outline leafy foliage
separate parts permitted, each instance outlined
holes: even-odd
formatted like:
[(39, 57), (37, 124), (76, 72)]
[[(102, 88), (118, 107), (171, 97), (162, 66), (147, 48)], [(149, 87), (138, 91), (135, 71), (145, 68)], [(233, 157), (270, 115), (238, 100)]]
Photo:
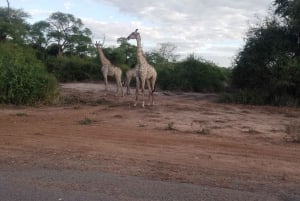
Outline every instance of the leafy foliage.
[(242, 51), (237, 56), (233, 70), (232, 79), (232, 83), (234, 88), (238, 89), (233, 96), (233, 100), (243, 103), (284, 105), (288, 104), (296, 105), (299, 101), (299, 75), (300, 67), (299, 63), (300, 55), (299, 49), (300, 41), (300, 33), (298, 27), (300, 17), (299, 12), (295, 15), (295, 10), (299, 10), (299, 1), (295, 1), (275, 0), (275, 11), (274, 16), (268, 18), (260, 25), (250, 29), (247, 35), (246, 43)]
[(159, 75), (158, 79), (158, 83), (161, 88), (165, 90), (180, 90), (184, 91), (207, 92), (218, 92), (224, 90), (225, 86), (225, 83), (227, 79), (226, 75), (222, 72), (221, 68), (218, 67), (214, 64), (203, 59), (196, 58), (192, 55), (185, 60), (181, 62), (175, 63), (171, 65), (164, 65), (159, 67), (158, 70)]
[(9, 38), (18, 43), (22, 43), (25, 38), (28, 31), (29, 27), (28, 23), (26, 23), (25, 19), (30, 16), (27, 13), (20, 9), (9, 9), (9, 12), (7, 8), (0, 7), (0, 42), (3, 41), (7, 40)]
[(95, 59), (76, 57), (78, 56), (71, 56), (67, 57), (50, 57), (47, 61), (47, 65), (48, 71), (53, 73), (57, 78), (58, 80), (62, 82), (73, 81), (79, 81), (98, 80), (102, 78), (101, 67), (95, 60)]
[[(32, 104), (42, 101), (47, 101), (54, 97), (57, 93), (56, 80), (53, 76), (48, 74), (46, 70), (54, 75), (60, 82), (74, 81), (97, 80), (102, 79), (101, 66), (95, 47), (92, 46), (91, 39), (91, 31), (83, 26), (82, 20), (70, 14), (58, 12), (53, 13), (45, 20), (37, 22), (31, 25), (27, 24), (25, 19), (29, 15), (21, 10), (10, 9), (10, 15), (6, 8), (0, 8), (0, 46), (1, 44), (0, 61), (0, 102), (4, 103), (23, 104)], [(158, 72), (158, 84), (161, 88), (171, 90), (198, 91), (207, 92), (223, 90), (227, 79), (226, 71), (209, 62), (202, 59), (198, 59), (192, 56), (181, 62), (176, 62), (177, 57), (174, 53), (176, 46), (170, 43), (162, 43), (158, 49), (145, 54), (152, 65), (155, 66)], [(119, 47), (104, 48), (104, 53), (113, 64), (120, 67), (124, 71), (123, 75), (125, 78), (125, 72), (136, 65), (136, 46), (129, 44), (126, 38), (118, 38)], [(13, 41), (8, 42), (9, 36)]]
[(55, 44), (57, 48), (57, 55), (61, 56), (65, 54), (72, 55), (88, 55), (90, 50), (92, 46), (91, 40), (91, 36), (92, 32), (87, 28), (85, 28), (80, 18), (76, 18), (71, 14), (56, 12), (52, 13), (48, 19), (44, 21), (40, 21), (32, 25), (29, 34), (28, 38), (29, 38), (28, 42), (34, 47), (40, 49), (45, 49), (52, 45), (53, 46)]
[(85, 119), (79, 121), (79, 124), (84, 125), (90, 125), (93, 121), (89, 118), (85, 117), (87, 118), (83, 118)]
[(28, 48), (24, 48), (10, 43), (0, 43), (0, 103), (23, 104), (34, 104), (38, 102), (49, 102), (53, 100), (58, 93), (57, 88), (57, 84), (56, 80), (53, 75), (48, 74), (43, 64), (36, 59), (34, 51)]
[(49, 24), (49, 30), (48, 35), (55, 41), (59, 48), (59, 55), (61, 56), (66, 51), (72, 53), (76, 52), (80, 54), (88, 50), (88, 45), (91, 45), (91, 39), (90, 37), (92, 33), (88, 28), (84, 28), (82, 21), (78, 18), (75, 18), (72, 14), (68, 14), (59, 12), (54, 12), (56, 13), (51, 14), (47, 21)]
[(120, 45), (120, 46), (116, 48), (120, 54), (124, 55), (121, 58), (120, 56), (118, 57), (123, 59), (118, 61), (111, 60), (114, 62), (118, 64), (124, 64), (128, 67), (134, 66), (137, 62), (136, 51), (136, 46), (129, 44), (126, 38), (120, 38), (119, 37), (118, 42)]

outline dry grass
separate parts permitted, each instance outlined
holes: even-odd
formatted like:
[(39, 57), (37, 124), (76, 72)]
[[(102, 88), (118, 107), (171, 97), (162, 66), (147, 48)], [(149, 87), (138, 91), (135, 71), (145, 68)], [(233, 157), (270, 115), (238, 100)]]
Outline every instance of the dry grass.
[(165, 130), (176, 130), (174, 126), (175, 123), (173, 122), (169, 122)]
[(287, 138), (286, 136), (287, 141), (295, 142), (300, 143), (300, 121), (291, 121), (287, 126), (286, 124), (286, 128)]
[(93, 121), (89, 118), (85, 117), (87, 118), (83, 118), (85, 119), (79, 121), (79, 124), (84, 125), (90, 125)]

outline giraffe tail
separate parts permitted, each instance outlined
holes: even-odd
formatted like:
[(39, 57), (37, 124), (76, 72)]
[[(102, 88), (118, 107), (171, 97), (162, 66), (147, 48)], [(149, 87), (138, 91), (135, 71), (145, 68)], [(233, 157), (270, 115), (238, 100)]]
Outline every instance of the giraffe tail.
[(121, 80), (122, 87), (126, 87), (127, 85), (127, 80), (123, 80), (122, 82)]

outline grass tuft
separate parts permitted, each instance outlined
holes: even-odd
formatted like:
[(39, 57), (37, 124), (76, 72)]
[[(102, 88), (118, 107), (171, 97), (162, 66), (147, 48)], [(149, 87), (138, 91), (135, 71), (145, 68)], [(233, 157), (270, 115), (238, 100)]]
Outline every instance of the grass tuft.
[(300, 121), (292, 121), (287, 125), (286, 126), (286, 131), (287, 135), (286, 140), (292, 142), (300, 143)]
[(19, 117), (24, 117), (28, 116), (28, 114), (23, 112), (18, 113), (14, 114)]
[(84, 125), (90, 125), (92, 122), (92, 120), (86, 117), (87, 118), (83, 118), (85, 119), (79, 121), (79, 124)]
[(198, 134), (205, 135), (209, 135), (211, 133), (210, 129), (206, 128), (203, 128), (195, 132)]
[(166, 128), (166, 130), (176, 130), (174, 126), (175, 123), (173, 122), (169, 122)]

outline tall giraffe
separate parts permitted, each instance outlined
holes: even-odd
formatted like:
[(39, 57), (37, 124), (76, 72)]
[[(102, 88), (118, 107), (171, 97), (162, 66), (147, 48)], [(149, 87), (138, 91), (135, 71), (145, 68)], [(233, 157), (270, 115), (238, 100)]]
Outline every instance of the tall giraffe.
[(120, 68), (113, 65), (111, 63), (106, 57), (103, 52), (102, 47), (103, 49), (103, 44), (96, 42), (95, 46), (96, 46), (100, 59), (102, 64), (102, 68), (101, 68), (104, 79), (105, 85), (105, 95), (107, 95), (107, 84), (108, 86), (107, 76), (114, 76), (116, 80), (117, 88), (116, 95), (120, 94), (119, 93), (119, 89), (121, 89), (122, 96), (124, 96), (122, 82), (121, 84), (122, 71)]
[(157, 73), (153, 66), (150, 65), (147, 61), (143, 53), (141, 43), (141, 38), (140, 34), (137, 28), (135, 31), (130, 34), (127, 38), (127, 40), (134, 39), (136, 39), (137, 43), (137, 57), (136, 86), (136, 100), (134, 105), (136, 106), (136, 105), (138, 101), (139, 83), (141, 80), (142, 100), (142, 107), (144, 107), (144, 95), (145, 83), (147, 80), (147, 84), (149, 91), (148, 100), (150, 105), (150, 101), (153, 106), (154, 104), (154, 94), (155, 84), (157, 77)]

